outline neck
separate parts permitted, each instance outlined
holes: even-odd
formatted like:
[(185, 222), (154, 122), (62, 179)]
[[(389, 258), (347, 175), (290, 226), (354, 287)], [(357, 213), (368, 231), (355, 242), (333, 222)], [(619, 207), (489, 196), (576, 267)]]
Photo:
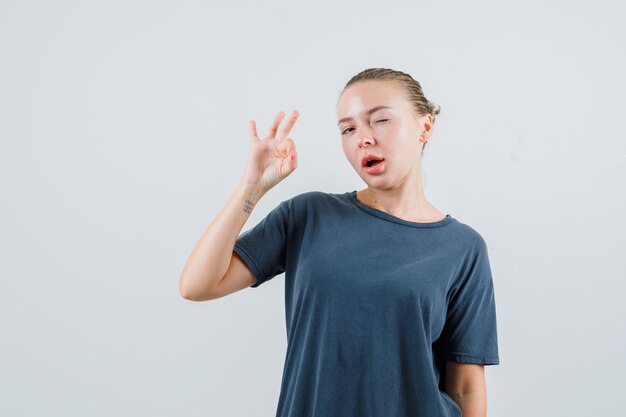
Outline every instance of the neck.
[(371, 207), (388, 213), (399, 218), (411, 221), (424, 222), (428, 222), (440, 220), (445, 217), (445, 214), (436, 209), (433, 205), (429, 203), (425, 197), (421, 182), (418, 186), (404, 187), (389, 189), (381, 189), (370, 187), (357, 192), (357, 196), (358, 200)]

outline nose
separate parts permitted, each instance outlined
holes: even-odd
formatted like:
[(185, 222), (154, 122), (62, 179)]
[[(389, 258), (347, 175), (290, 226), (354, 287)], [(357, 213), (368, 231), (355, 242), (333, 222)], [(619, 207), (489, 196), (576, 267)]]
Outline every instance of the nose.
[(366, 143), (369, 146), (373, 145), (375, 141), (373, 137), (369, 131), (364, 131), (366, 132), (363, 132), (359, 139), (359, 147), (363, 147)]

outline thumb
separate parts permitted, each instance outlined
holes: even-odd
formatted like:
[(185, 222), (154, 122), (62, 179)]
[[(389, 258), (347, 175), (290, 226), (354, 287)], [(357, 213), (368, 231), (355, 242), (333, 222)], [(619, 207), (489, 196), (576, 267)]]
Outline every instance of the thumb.
[(290, 173), (294, 171), (297, 166), (297, 153), (295, 149), (291, 151), (287, 157), (286, 165), (285, 166), (286, 170), (285, 175), (289, 175)]

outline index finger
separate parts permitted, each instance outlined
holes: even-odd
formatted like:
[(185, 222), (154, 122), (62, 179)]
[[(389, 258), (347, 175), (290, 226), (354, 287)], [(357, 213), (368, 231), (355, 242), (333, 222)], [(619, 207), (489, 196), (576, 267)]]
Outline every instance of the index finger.
[(298, 118), (299, 114), (298, 110), (293, 110), (285, 126), (280, 132), (276, 138), (279, 142), (280, 141), (284, 140), (289, 134), (294, 125)]

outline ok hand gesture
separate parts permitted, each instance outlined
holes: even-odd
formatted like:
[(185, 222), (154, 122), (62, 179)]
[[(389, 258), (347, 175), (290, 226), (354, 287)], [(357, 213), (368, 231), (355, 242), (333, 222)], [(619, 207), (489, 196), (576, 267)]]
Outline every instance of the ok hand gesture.
[(287, 137), (299, 116), (299, 112), (295, 109), (291, 114), (285, 126), (278, 132), (279, 125), (285, 116), (284, 112), (279, 112), (269, 130), (265, 139), (260, 139), (257, 134), (255, 121), (251, 119), (249, 123), (250, 139), (250, 153), (243, 177), (250, 183), (260, 186), (265, 193), (293, 172), (297, 166), (297, 155), (294, 141)]

